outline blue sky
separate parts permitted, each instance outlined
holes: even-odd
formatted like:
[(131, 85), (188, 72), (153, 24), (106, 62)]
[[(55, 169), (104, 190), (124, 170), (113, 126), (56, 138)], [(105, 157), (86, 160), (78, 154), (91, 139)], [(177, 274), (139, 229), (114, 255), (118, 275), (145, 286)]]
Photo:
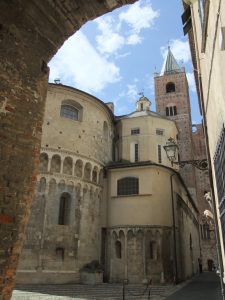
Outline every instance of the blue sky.
[(49, 64), (50, 68), (50, 82), (54, 82), (54, 79), (59, 78), (62, 84), (69, 85), (87, 92), (95, 96), (105, 102), (114, 102), (115, 108), (115, 114), (119, 115), (129, 113), (135, 110), (135, 103), (139, 97), (138, 93), (143, 92), (152, 102), (151, 110), (155, 110), (154, 95), (154, 71), (161, 72), (162, 67), (169, 42), (172, 51), (180, 66), (185, 66), (189, 83), (192, 112), (192, 119), (193, 123), (201, 121), (195, 87), (189, 47), (187, 37), (183, 37), (182, 25), (181, 20), (182, 8), (180, 0), (140, 0), (134, 4), (125, 6), (86, 24), (76, 33), (66, 41), (62, 47), (54, 57)]

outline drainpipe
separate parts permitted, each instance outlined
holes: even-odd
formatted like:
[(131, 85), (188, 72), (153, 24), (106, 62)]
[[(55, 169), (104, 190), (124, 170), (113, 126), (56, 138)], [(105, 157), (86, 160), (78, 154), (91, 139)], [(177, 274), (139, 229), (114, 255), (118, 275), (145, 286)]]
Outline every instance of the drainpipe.
[(170, 175), (171, 194), (171, 196), (172, 212), (173, 230), (173, 237), (174, 255), (174, 266), (175, 270), (174, 271), (175, 275), (174, 282), (176, 285), (178, 282), (178, 272), (177, 255), (177, 247), (176, 234), (176, 230), (175, 217), (174, 206), (173, 183), (173, 176), (177, 174), (175, 173), (174, 173)]

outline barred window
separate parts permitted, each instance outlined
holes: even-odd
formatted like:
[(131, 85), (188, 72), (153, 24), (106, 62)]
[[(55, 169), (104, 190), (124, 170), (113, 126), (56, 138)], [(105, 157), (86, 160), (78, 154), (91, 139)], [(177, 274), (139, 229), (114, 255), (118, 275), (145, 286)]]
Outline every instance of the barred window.
[(208, 224), (204, 224), (202, 225), (201, 226), (201, 235), (203, 240), (210, 239), (210, 229)]
[(61, 107), (60, 116), (63, 117), (68, 118), (74, 120), (78, 120), (79, 110), (74, 107), (70, 105), (62, 105)]
[(223, 127), (217, 144), (216, 151), (214, 158), (214, 164), (216, 181), (218, 197), (219, 207), (220, 217), (222, 230), (224, 245), (225, 243), (225, 128)]
[(164, 134), (164, 130), (162, 129), (156, 129), (156, 135), (160, 135), (163, 136)]
[(135, 144), (135, 162), (138, 162), (139, 160), (139, 145), (137, 144)]
[(140, 133), (140, 129), (138, 128), (133, 128), (135, 129), (131, 129), (131, 135), (141, 134)]
[(135, 177), (125, 177), (127, 178), (123, 178), (117, 181), (117, 194), (120, 195), (135, 195), (139, 193), (139, 179)]

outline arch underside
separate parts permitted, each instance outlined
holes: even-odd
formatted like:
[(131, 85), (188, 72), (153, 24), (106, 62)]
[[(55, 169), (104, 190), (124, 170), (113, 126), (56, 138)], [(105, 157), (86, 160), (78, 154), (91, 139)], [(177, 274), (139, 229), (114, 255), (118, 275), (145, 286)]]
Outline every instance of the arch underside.
[[(0, 206), (4, 208), (1, 213), (0, 221), (4, 229), (0, 234), (1, 248), (4, 253), (1, 258), (0, 290), (4, 299), (10, 299), (15, 280), (15, 276), (31, 205), (34, 194), (38, 169), (39, 155), (43, 117), (49, 69), (46, 65), (68, 37), (78, 30), (84, 23), (125, 4), (134, 3), (134, 0), (112, 1), (74, 1), (70, 0), (66, 1), (19, 1), (0, 1), (0, 17), (1, 21), (0, 30), (1, 37), (0, 42), (1, 53), (0, 60), (0, 83), (2, 91), (0, 97), (0, 119), (1, 123), (0, 132), (1, 137), (0, 142), (1, 163), (0, 174), (2, 190)], [(10, 190), (8, 187), (10, 182)]]

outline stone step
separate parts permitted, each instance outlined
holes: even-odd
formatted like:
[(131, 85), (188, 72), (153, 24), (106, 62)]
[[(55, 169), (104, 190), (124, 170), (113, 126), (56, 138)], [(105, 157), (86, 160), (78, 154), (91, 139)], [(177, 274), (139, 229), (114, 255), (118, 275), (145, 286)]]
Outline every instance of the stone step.
[[(84, 300), (88, 299), (97, 300), (105, 300), (103, 299), (112, 300), (123, 300), (123, 288), (121, 284), (104, 284), (92, 285), (70, 284), (63, 285), (17, 285), (15, 291), (14, 289), (12, 300), (36, 300), (40, 299), (44, 300), (65, 299), (75, 299)], [(143, 285), (125, 285), (125, 300), (136, 300), (140, 299), (145, 300), (149, 299), (148, 295), (149, 293), (149, 286), (147, 287)], [(173, 289), (173, 286), (169, 285), (163, 286), (151, 286), (151, 295), (150, 299), (152, 300), (156, 296), (162, 295), (168, 291)]]

